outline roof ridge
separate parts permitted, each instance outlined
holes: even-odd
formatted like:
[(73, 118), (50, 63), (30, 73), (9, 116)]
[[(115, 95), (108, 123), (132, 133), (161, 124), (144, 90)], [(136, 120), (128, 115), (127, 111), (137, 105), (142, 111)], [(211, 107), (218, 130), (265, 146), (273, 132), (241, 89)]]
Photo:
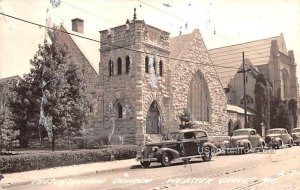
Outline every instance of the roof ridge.
[(275, 38), (281, 37), (280, 34), (279, 36), (275, 36), (267, 38), (255, 40), (250, 41), (242, 43), (235, 44), (226, 46), (224, 46), (216, 48), (209, 49), (208, 51), (219, 49), (224, 48), (230, 47), (237, 46), (250, 43), (261, 41), (270, 39)]

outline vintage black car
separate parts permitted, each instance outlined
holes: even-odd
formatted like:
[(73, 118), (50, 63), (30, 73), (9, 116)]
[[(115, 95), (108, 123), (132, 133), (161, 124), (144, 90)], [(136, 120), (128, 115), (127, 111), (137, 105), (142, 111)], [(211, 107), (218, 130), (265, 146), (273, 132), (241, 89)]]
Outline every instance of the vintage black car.
[(251, 128), (246, 128), (242, 129), (239, 129), (234, 131), (232, 136), (227, 140), (224, 142), (225, 149), (225, 153), (232, 154), (250, 153), (253, 150), (258, 149), (258, 150), (263, 148), (265, 147), (265, 143), (261, 136), (257, 134), (256, 130)]
[(277, 149), (281, 148), (286, 145), (287, 145), (290, 147), (292, 147), (294, 143), (293, 140), (293, 139), (288, 133), (286, 129), (282, 128), (273, 128), (275, 129), (270, 129), (267, 131), (267, 135), (265, 138), (265, 142), (266, 142), (268, 147), (273, 148), (277, 148)]
[(294, 128), (292, 131), (292, 137), (295, 144), (299, 146), (300, 144), (300, 128)]
[(201, 158), (205, 161), (211, 161), (212, 154), (216, 147), (208, 137), (207, 133), (205, 131), (198, 129), (185, 129), (180, 131), (172, 132), (168, 133), (164, 135), (161, 142), (155, 142), (146, 144), (142, 151), (138, 153), (136, 157), (137, 161), (140, 161), (141, 165), (145, 168), (149, 167), (152, 162), (159, 162), (163, 166), (170, 166), (171, 161), (180, 159), (184, 161), (188, 161), (192, 158)]

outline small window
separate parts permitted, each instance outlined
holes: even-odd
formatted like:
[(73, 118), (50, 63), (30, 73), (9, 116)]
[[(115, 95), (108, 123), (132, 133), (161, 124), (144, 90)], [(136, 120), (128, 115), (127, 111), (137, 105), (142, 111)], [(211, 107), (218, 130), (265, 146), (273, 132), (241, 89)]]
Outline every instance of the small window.
[(159, 75), (162, 76), (163, 76), (163, 62), (161, 60), (159, 63)]
[(109, 63), (109, 76), (113, 76), (113, 62), (110, 58)]
[(156, 60), (154, 60), (153, 63), (153, 69), (155, 76), (157, 72), (156, 71)]
[(123, 109), (121, 105), (119, 103), (117, 106), (118, 116), (118, 118), (122, 118), (123, 116)]
[(145, 61), (145, 73), (149, 73), (149, 67), (148, 69), (149, 65), (149, 60), (148, 56), (146, 56)]
[(122, 73), (122, 59), (119, 57), (117, 61), (118, 65), (118, 75), (121, 75)]
[(196, 138), (200, 138), (207, 137), (206, 133), (201, 131), (197, 131), (199, 132), (196, 132)]
[(128, 56), (126, 56), (126, 73), (129, 73), (130, 71), (130, 57)]
[(193, 132), (189, 132), (184, 134), (184, 139), (195, 139), (195, 134)]

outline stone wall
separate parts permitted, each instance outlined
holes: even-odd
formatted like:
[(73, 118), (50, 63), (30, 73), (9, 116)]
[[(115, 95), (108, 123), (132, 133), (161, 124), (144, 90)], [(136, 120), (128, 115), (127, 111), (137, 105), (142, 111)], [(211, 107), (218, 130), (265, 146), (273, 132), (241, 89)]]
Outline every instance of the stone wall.
[(226, 111), (226, 97), (219, 80), (216, 72), (213, 66), (206, 48), (199, 31), (195, 30), (191, 35), (193, 35), (192, 41), (188, 42), (189, 43), (187, 47), (181, 55), (180, 59), (186, 60), (190, 60), (193, 62), (179, 61), (172, 61), (171, 74), (172, 102), (172, 106), (171, 110), (172, 118), (171, 122), (173, 126), (178, 126), (179, 122), (178, 116), (183, 112), (184, 108), (187, 108), (189, 88), (191, 80), (196, 72), (200, 72), (204, 78), (208, 88), (211, 103), (210, 120), (208, 123), (200, 123), (195, 126), (202, 129), (207, 131), (209, 135), (213, 135), (218, 136), (227, 134), (227, 120), (228, 122)]

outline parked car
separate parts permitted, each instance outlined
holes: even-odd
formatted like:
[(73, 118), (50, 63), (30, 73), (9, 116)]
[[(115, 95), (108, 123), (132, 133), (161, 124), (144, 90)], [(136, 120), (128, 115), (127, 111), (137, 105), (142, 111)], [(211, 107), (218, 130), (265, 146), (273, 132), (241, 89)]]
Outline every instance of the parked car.
[(145, 168), (149, 167), (152, 162), (159, 162), (163, 166), (169, 166), (172, 160), (180, 160), (187, 161), (193, 158), (201, 158), (205, 161), (210, 161), (212, 157), (212, 154), (216, 147), (210, 139), (205, 131), (198, 129), (185, 129), (165, 134), (160, 142), (155, 142), (146, 144), (142, 151), (138, 153), (136, 157), (137, 161), (140, 161), (141, 165)]
[(292, 131), (292, 137), (295, 144), (299, 146), (300, 144), (300, 128), (294, 128)]
[(284, 145), (288, 145), (290, 148), (294, 144), (293, 139), (288, 133), (286, 129), (282, 128), (273, 128), (275, 129), (270, 129), (267, 131), (267, 135), (265, 138), (265, 142), (267, 143), (268, 147), (280, 149), (278, 148), (282, 148)]
[(230, 154), (243, 153), (248, 153), (252, 150), (257, 149), (263, 149), (261, 148), (265, 147), (265, 142), (261, 136), (257, 134), (256, 130), (251, 128), (245, 128), (243, 129), (239, 129), (234, 131), (232, 136), (231, 136), (228, 141), (227, 139), (224, 143), (225, 148), (225, 152)]

